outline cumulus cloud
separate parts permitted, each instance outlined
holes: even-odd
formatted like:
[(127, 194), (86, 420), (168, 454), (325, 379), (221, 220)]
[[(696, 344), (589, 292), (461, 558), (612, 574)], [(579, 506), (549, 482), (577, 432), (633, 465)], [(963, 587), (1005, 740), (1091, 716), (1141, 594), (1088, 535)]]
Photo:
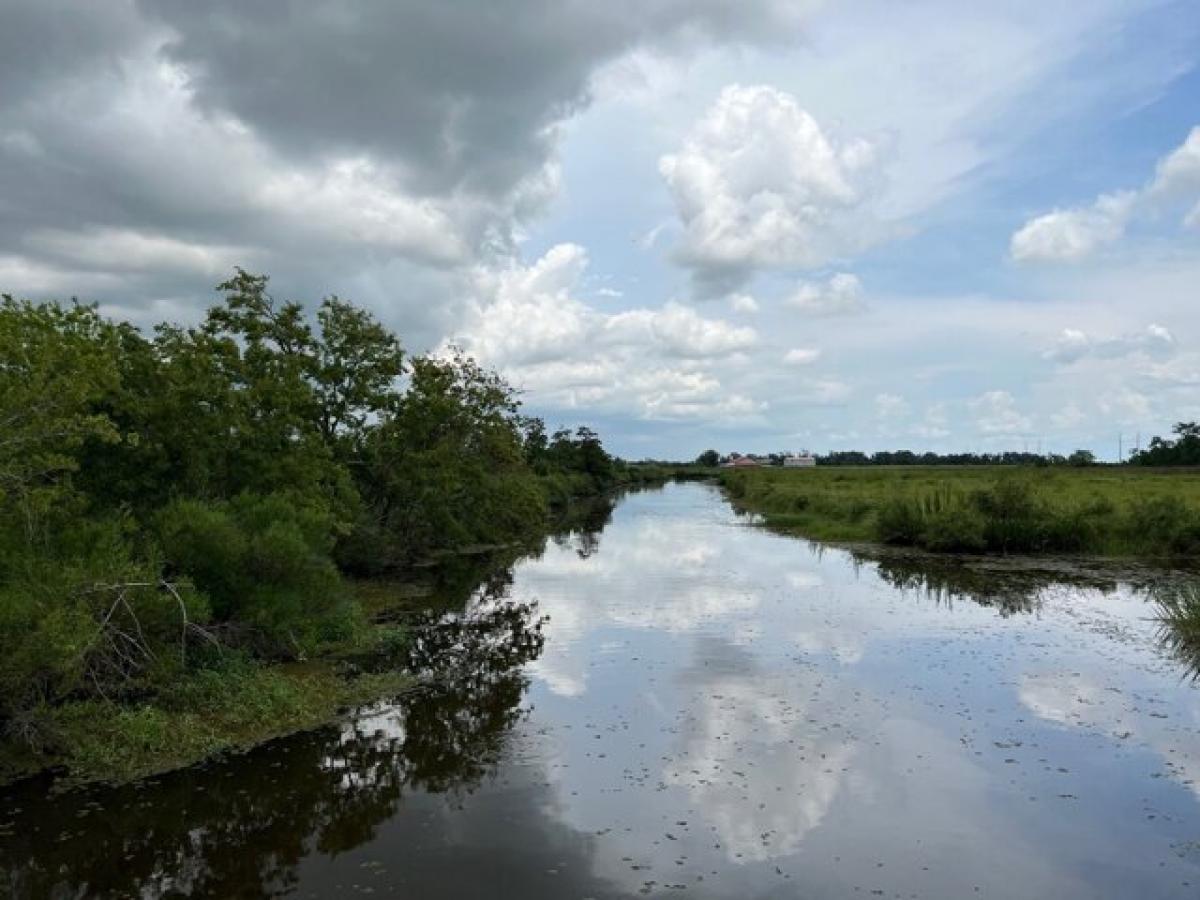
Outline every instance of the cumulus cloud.
[(789, 365), (798, 366), (802, 366), (811, 364), (817, 361), (821, 356), (821, 352), (819, 348), (793, 348), (784, 355), (784, 362)]
[(667, 0), (648, 9), (629, 0), (605, 4), (566, 4), (535, 0), (496, 5), (480, 2), (293, 3), (270, 11), (232, 0), (197, 5), (179, 0), (120, 0), (100, 6), (59, 0), (8, 0), (0, 29), (0, 251), (8, 290), (28, 294), (63, 288), (130, 309), (170, 300), (195, 309), (210, 299), (214, 273), (245, 263), (275, 272), (280, 293), (354, 292), (419, 342), (433, 342), (455, 321), (465, 276), (484, 258), (514, 255), (522, 227), (558, 190), (560, 125), (590, 105), (597, 73), (628, 55), (683, 56), (713, 44), (786, 42), (804, 21), (810, 4), (773, 0)]
[(825, 281), (801, 281), (793, 293), (784, 300), (785, 305), (811, 316), (833, 316), (854, 314), (864, 311), (866, 307), (861, 280), (851, 273), (836, 273)]
[(1143, 331), (1110, 338), (1096, 338), (1079, 329), (1064, 329), (1054, 344), (1042, 353), (1045, 358), (1060, 363), (1072, 363), (1087, 357), (1114, 359), (1137, 354), (1156, 357), (1164, 357), (1174, 352), (1176, 343), (1172, 333), (1161, 325), (1151, 324)]
[[(1158, 163), (1154, 178), (1146, 192), (1152, 197), (1182, 197), (1188, 201), (1196, 199), (1200, 194), (1200, 125), (1192, 129), (1183, 143)], [(1199, 205), (1189, 213), (1189, 218), (1194, 217), (1200, 207)]]
[(742, 285), (757, 268), (816, 267), (869, 243), (863, 208), (879, 178), (880, 150), (865, 138), (841, 139), (828, 132), (789, 95), (773, 87), (732, 85), (725, 88), (707, 113), (696, 123), (678, 152), (663, 156), (659, 164), (684, 231), (676, 253), (679, 262), (690, 268), (701, 291), (723, 293)]
[(1010, 250), (1013, 259), (1019, 261), (1056, 261), (1071, 262), (1083, 259), (1101, 247), (1113, 243), (1123, 236), (1137, 198), (1133, 192), (1126, 191), (1121, 193), (1101, 195), (1092, 206), (1072, 209), (1058, 209), (1030, 220), (1011, 237)]
[(730, 305), (735, 312), (750, 314), (758, 312), (759, 308), (759, 304), (752, 295), (741, 293), (730, 296)]
[(1032, 428), (1032, 419), (1018, 411), (1014, 398), (1009, 392), (1001, 390), (992, 390), (968, 401), (968, 407), (975, 416), (975, 423), (980, 432), (990, 435), (1008, 435), (1029, 432)]
[(1183, 205), (1191, 207), (1181, 220), (1185, 226), (1195, 226), (1200, 219), (1200, 125), (1192, 129), (1183, 143), (1158, 162), (1153, 178), (1140, 189), (1103, 194), (1090, 206), (1056, 210), (1031, 219), (1012, 235), (1009, 252), (1015, 261), (1074, 262), (1087, 258), (1100, 249), (1121, 239), (1135, 214), (1144, 209), (1167, 208)]
[(608, 315), (577, 299), (588, 261), (585, 249), (575, 244), (555, 245), (531, 265), (510, 263), (501, 268), (480, 267), (475, 280), (475, 299), (455, 340), (488, 365), (496, 366), (520, 387), (536, 390), (542, 403), (561, 409), (589, 406), (599, 410), (618, 410), (650, 419), (737, 418), (760, 413), (764, 404), (725, 389), (708, 364), (754, 347), (758, 339), (755, 329), (701, 316), (693, 308), (671, 301), (656, 309), (639, 308)]

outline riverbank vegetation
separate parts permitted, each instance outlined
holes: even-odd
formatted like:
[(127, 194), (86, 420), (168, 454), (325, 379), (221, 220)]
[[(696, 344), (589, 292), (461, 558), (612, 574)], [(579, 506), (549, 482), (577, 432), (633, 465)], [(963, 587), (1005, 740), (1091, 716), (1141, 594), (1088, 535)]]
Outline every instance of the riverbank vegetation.
[(548, 433), (542, 421), (523, 415), (514, 389), (461, 352), (409, 357), (396, 337), (366, 311), (336, 297), (324, 300), (311, 319), (300, 304), (272, 299), (265, 277), (239, 271), (219, 288), (224, 297), (195, 328), (165, 322), (148, 334), (85, 305), (0, 300), (0, 739), (34, 758), (76, 761), (91, 774), (145, 770), (159, 745), (192, 756), (320, 719), (370, 685), (332, 665), (312, 669), (313, 659), (376, 649), (404, 636), (372, 626), (345, 577), (373, 577), (460, 551), (516, 544), (542, 533), (552, 514), (575, 498), (657, 475), (612, 459), (589, 428)]
[(817, 539), (840, 541), (874, 541), (947, 553), (1066, 553), (1182, 559), (1200, 556), (1200, 473), (1124, 467), (1064, 467), (1051, 470), (990, 467), (817, 468), (806, 469), (754, 468), (721, 471), (720, 480), (737, 505), (762, 515), (769, 526)]

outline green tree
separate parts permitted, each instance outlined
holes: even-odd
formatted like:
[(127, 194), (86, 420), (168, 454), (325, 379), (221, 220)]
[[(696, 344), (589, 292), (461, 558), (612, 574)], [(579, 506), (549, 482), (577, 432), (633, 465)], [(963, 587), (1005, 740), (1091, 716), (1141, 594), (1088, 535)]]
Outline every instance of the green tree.
[(46, 517), (58, 506), (75, 498), (70, 476), (78, 467), (75, 452), (89, 439), (112, 441), (117, 437), (112, 421), (92, 407), (117, 381), (113, 334), (94, 307), (78, 305), (34, 304), (4, 295), (0, 300), (0, 507), (10, 524), (19, 524), (24, 543), (33, 544), (39, 537)]
[(404, 369), (404, 355), (399, 340), (367, 312), (332, 296), (323, 302), (317, 315), (320, 326), (320, 335), (315, 347), (314, 381), (318, 410), (318, 426), (325, 441), (334, 446), (346, 441), (351, 448), (360, 448), (367, 423), (395, 413), (401, 400), (396, 384)]

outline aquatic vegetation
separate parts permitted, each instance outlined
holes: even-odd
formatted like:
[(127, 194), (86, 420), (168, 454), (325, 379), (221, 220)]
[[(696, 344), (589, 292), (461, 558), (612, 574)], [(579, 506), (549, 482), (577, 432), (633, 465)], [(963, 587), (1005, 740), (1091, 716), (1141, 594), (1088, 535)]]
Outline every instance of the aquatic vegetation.
[(1193, 679), (1200, 679), (1200, 584), (1192, 581), (1178, 582), (1159, 586), (1153, 592), (1153, 598), (1157, 611), (1157, 618), (1161, 625), (1160, 639), (1188, 668)]

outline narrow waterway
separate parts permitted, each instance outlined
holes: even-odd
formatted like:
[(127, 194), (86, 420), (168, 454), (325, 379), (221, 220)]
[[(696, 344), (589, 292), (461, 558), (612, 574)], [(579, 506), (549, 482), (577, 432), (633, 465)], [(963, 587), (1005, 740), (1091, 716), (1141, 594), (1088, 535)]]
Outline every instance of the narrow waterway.
[(1200, 896), (1200, 691), (1184, 664), (1165, 649), (1144, 593), (1123, 582), (996, 570), (963, 578), (911, 561), (873, 562), (752, 527), (709, 485), (683, 484), (628, 496), (597, 526), (549, 540), (544, 550), (476, 589), (463, 610), (423, 629), (414, 662), (428, 675), (428, 688), (333, 726), (135, 786), (46, 795), (44, 782), (31, 782), (0, 795), (0, 889), (19, 897), (217, 897), (600, 898), (649, 897), (1194, 898)]

